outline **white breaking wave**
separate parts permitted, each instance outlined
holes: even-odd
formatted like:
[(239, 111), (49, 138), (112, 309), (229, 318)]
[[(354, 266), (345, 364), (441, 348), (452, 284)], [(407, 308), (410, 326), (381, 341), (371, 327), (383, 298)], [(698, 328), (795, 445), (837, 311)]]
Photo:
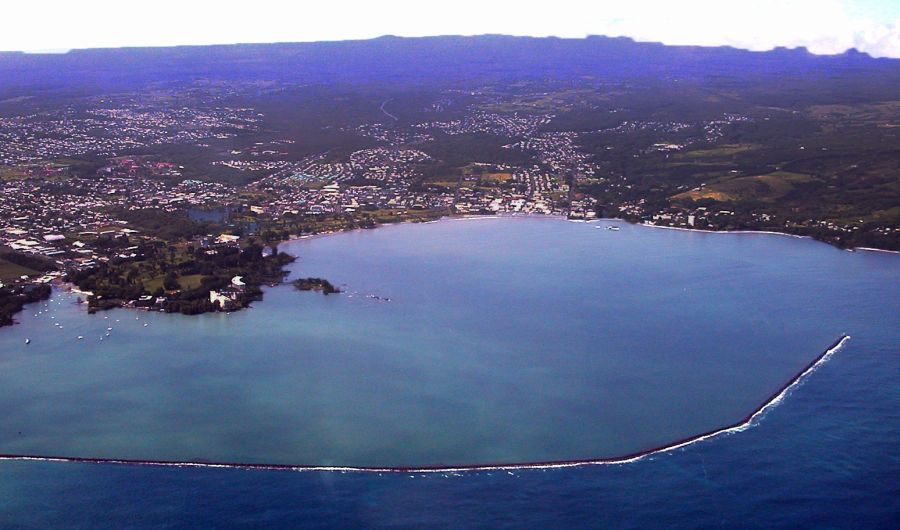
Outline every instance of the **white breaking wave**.
[(691, 228), (666, 226), (664, 225), (657, 225), (646, 223), (638, 223), (642, 226), (653, 228), (694, 232), (709, 234), (760, 234), (786, 236), (801, 239), (810, 239), (810, 236), (806, 236), (782, 232), (772, 231), (740, 230), (706, 230)]
[(855, 247), (853, 250), (872, 252), (876, 252), (894, 254), (900, 254), (900, 251), (882, 249), (867, 247)]

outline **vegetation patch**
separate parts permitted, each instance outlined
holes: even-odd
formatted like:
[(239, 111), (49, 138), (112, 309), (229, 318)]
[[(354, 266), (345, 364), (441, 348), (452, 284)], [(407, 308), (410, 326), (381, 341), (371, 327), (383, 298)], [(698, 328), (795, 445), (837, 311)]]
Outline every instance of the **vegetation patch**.
[(23, 276), (33, 276), (39, 274), (39, 271), (22, 266), (0, 258), (0, 281), (7, 281), (17, 279)]
[(23, 309), (24, 305), (49, 298), (51, 291), (50, 285), (46, 284), (38, 284), (34, 285), (23, 285), (11, 287), (0, 288), (0, 326), (10, 325), (14, 323), (13, 315)]
[(689, 159), (698, 158), (717, 158), (730, 157), (740, 153), (745, 153), (759, 148), (759, 146), (754, 144), (730, 144), (728, 145), (721, 145), (714, 148), (693, 150), (682, 154), (680, 157)]
[(706, 185), (701, 188), (675, 195), (671, 198), (676, 201), (687, 198), (695, 200), (710, 199), (721, 202), (729, 201), (748, 200), (773, 201), (785, 196), (793, 190), (798, 183), (808, 182), (815, 180), (808, 175), (779, 171), (767, 175), (727, 178)]
[(327, 280), (322, 278), (308, 277), (310, 278), (302, 278), (298, 279), (293, 282), (294, 287), (298, 290), (305, 291), (320, 291), (325, 295), (340, 293), (341, 291)]

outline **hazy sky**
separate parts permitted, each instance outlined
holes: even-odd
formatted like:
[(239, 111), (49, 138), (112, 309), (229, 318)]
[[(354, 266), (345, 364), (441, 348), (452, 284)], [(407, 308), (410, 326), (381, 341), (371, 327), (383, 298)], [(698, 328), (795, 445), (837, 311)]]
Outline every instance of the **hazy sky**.
[(582, 37), (589, 34), (633, 37), (638, 40), (659, 41), (669, 44), (728, 45), (762, 51), (777, 46), (805, 46), (815, 53), (840, 53), (851, 46), (876, 56), (900, 57), (900, 0), (617, 0), (557, 0), (502, 2), (486, 0), (416, 1), (394, 0), (323, 0), (312, 2), (281, 0), (171, 0), (139, 1), (81, 0), (56, 1), (32, 0), (4, 5), (0, 50), (63, 50), (71, 48), (329, 40), (370, 38), (388, 34), (404, 36), (499, 33), (516, 35)]

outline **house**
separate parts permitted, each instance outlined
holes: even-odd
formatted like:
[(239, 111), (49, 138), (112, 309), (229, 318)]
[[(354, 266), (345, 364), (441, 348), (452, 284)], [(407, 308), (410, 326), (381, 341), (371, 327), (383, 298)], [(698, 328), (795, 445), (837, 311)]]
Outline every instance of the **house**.
[(216, 239), (216, 243), (223, 244), (233, 243), (237, 242), (240, 238), (240, 236), (227, 234), (220, 234)]
[(211, 290), (209, 293), (210, 302), (223, 310), (229, 310), (234, 308), (235, 305), (236, 293), (227, 293)]

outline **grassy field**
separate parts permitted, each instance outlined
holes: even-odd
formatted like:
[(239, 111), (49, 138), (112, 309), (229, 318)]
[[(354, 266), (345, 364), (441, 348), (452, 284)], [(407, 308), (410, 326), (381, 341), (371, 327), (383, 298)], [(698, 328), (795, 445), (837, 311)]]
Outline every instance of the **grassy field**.
[[(199, 287), (204, 276), (200, 274), (195, 274), (178, 277), (178, 282), (182, 290), (190, 290)], [(163, 288), (164, 280), (164, 275), (159, 275), (152, 278), (144, 280), (143, 282), (145, 290), (152, 293), (158, 289)]]
[(677, 158), (695, 159), (702, 158), (724, 158), (733, 156), (737, 154), (748, 152), (760, 147), (754, 144), (727, 144), (708, 149), (701, 149), (690, 151), (680, 154)]
[(427, 183), (434, 186), (438, 186), (450, 189), (456, 188), (459, 179), (453, 179), (451, 180), (431, 180), (427, 181)]
[(845, 125), (849, 123), (868, 123), (896, 125), (900, 125), (900, 100), (864, 104), (846, 104), (812, 105), (807, 110), (807, 114), (815, 119), (826, 120), (839, 120)]
[(481, 177), (483, 181), (502, 182), (513, 180), (513, 174), (508, 172), (490, 172), (484, 173)]
[(27, 176), (23, 171), (17, 168), (13, 167), (0, 167), (0, 181), (9, 180), (18, 180), (26, 178)]
[(479, 106), (482, 110), (490, 112), (509, 113), (513, 112), (530, 113), (556, 113), (573, 110), (578, 107), (609, 100), (608, 94), (589, 89), (571, 89), (552, 92), (528, 93), (528, 86), (520, 86), (516, 88), (524, 89), (526, 93), (512, 97), (501, 103), (486, 103)]
[(723, 178), (708, 184), (702, 188), (689, 191), (673, 196), (673, 200), (688, 198), (696, 200), (703, 199), (712, 199), (718, 201), (734, 201), (752, 199), (767, 201), (774, 201), (786, 195), (793, 190), (796, 184), (813, 180), (810, 176), (804, 174), (780, 171), (769, 174), (745, 177)]
[(16, 279), (23, 275), (36, 275), (40, 272), (10, 262), (2, 259), (0, 259), (0, 281), (4, 281)]
[(182, 290), (188, 290), (198, 288), (201, 284), (201, 280), (205, 277), (200, 274), (195, 274), (179, 277), (178, 280), (179, 284)]

